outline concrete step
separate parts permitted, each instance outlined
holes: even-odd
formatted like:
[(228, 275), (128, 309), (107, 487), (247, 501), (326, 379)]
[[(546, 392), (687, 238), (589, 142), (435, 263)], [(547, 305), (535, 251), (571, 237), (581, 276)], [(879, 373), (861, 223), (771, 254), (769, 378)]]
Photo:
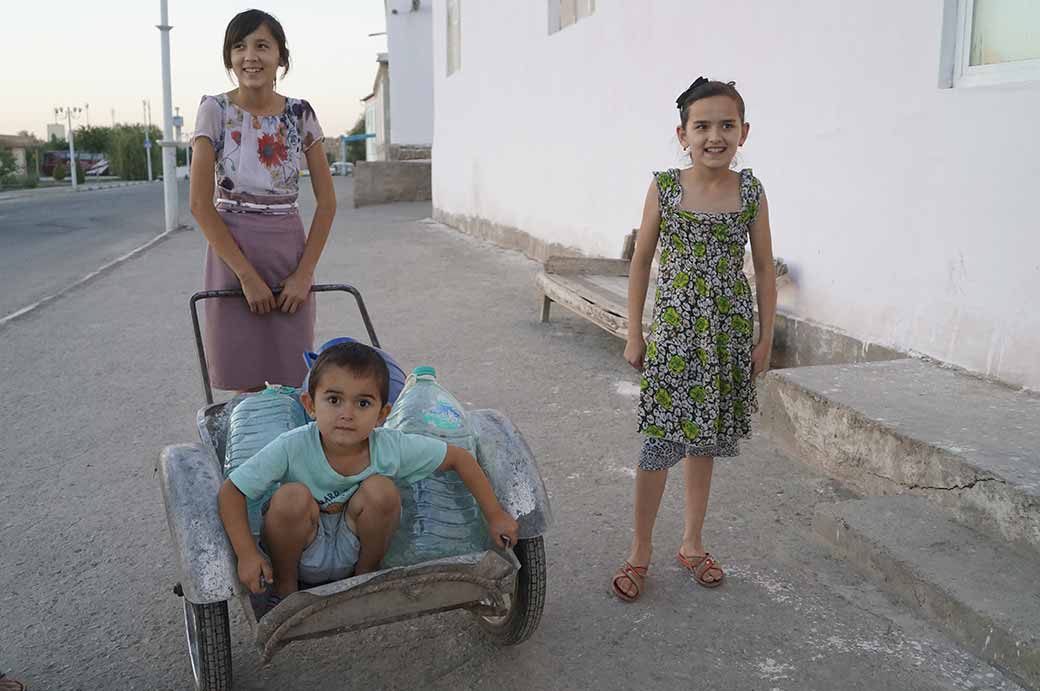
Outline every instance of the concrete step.
[(818, 536), (831, 545), (837, 555), (851, 562), (858, 570), (941, 627), (974, 654), (1003, 669), (1030, 688), (1040, 688), (1040, 591), (1035, 584), (1040, 573), (1040, 558), (1030, 552), (1017, 550), (957, 523), (922, 497), (894, 496), (855, 500), (817, 507), (813, 525)]
[(847, 365), (829, 365), (773, 371), (767, 376), (762, 394), (762, 426), (787, 454), (810, 463), (862, 495), (914, 494), (929, 497), (966, 525), (988, 530), (1008, 541), (1040, 552), (1040, 397), (1012, 389), (916, 358)]

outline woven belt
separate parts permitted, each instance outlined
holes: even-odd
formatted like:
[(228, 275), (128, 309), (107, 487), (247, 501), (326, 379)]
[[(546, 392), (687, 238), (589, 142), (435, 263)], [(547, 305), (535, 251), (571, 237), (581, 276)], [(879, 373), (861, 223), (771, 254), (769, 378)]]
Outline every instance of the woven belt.
[(298, 202), (279, 204), (260, 204), (223, 198), (218, 198), (216, 203), (220, 207), (228, 211), (274, 214), (288, 214), (296, 212), (298, 208)]

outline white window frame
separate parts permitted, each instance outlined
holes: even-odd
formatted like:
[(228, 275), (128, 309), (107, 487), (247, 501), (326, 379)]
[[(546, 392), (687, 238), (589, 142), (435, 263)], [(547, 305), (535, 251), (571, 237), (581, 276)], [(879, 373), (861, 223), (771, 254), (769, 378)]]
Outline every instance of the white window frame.
[(942, 54), (939, 85), (943, 88), (975, 87), (1027, 81), (1040, 81), (1040, 59), (1019, 61), (989, 65), (970, 65), (971, 40), (973, 26), (974, 0), (945, 0), (943, 29)]
[(570, 0), (574, 2), (574, 16), (573, 21), (563, 25), (562, 6), (563, 0), (548, 0), (547, 4), (548, 14), (548, 34), (552, 35), (577, 23), (582, 20), (592, 16), (596, 11), (596, 0)]
[[(446, 27), (446, 76), (450, 77), (461, 69), (462, 55), (462, 30), (461, 23), (462, 0), (449, 0), (445, 3)], [(453, 34), (452, 27), (452, 5), (454, 9), (455, 25), (457, 29)]]

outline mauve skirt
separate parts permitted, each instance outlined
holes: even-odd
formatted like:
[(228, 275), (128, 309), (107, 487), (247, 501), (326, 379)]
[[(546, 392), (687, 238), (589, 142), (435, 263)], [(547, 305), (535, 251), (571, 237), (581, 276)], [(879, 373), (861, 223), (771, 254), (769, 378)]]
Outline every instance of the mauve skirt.
[[(242, 390), (270, 383), (299, 387), (307, 371), (303, 352), (313, 350), (315, 300), (313, 294), (293, 315), (278, 311), (262, 315), (252, 314), (244, 298), (215, 298), (204, 301), (205, 346), (212, 387), (225, 390)], [(221, 217), (244, 254), (270, 287), (280, 286), (296, 269), (304, 250), (306, 235), (299, 213), (280, 215), (220, 212)], [(237, 277), (209, 246), (205, 260), (204, 285), (206, 290), (237, 289), (241, 287)]]

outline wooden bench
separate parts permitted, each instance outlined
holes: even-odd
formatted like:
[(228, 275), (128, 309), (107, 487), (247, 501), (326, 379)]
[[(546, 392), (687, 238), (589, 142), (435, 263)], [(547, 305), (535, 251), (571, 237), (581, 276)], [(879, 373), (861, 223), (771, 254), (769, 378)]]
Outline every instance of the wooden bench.
[[(541, 310), (541, 322), (549, 322), (551, 304), (558, 303), (620, 338), (627, 339), (629, 326), (627, 302), (630, 259), (634, 250), (636, 230), (626, 238), (621, 259), (551, 256), (544, 264), (544, 271), (537, 275), (536, 281), (543, 295)], [(653, 314), (653, 296), (656, 283), (656, 257), (648, 286), (643, 315), (643, 333), (649, 332)], [(749, 253), (745, 256), (744, 271), (748, 275), (754, 298), (754, 275)], [(786, 264), (779, 258), (775, 258), (775, 264), (778, 278), (787, 274)]]

